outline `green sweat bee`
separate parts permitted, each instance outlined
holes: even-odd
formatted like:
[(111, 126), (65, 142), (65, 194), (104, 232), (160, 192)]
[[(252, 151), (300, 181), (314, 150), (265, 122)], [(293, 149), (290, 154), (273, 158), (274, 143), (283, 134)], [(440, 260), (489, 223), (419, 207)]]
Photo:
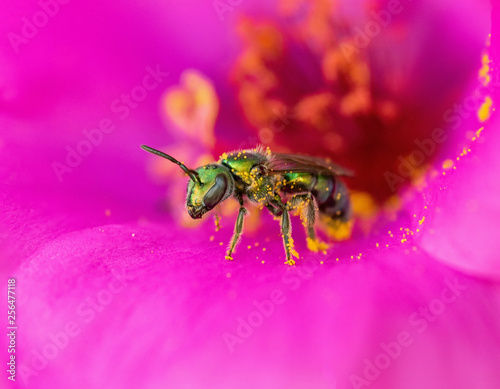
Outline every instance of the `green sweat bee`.
[(200, 218), (206, 213), (231, 196), (235, 197), (240, 205), (233, 235), (227, 249), (225, 258), (230, 261), (243, 231), (244, 217), (247, 212), (244, 201), (245, 197), (252, 202), (265, 206), (275, 217), (280, 218), (281, 233), (286, 255), (286, 264), (294, 266), (295, 262), (292, 256), (298, 257), (291, 234), (290, 211), (296, 210), (299, 214), (306, 231), (308, 248), (314, 251), (324, 251), (328, 248), (327, 244), (316, 239), (315, 224), (318, 213), (326, 223), (328, 231), (334, 233), (342, 230), (341, 235), (349, 235), (351, 208), (348, 190), (339, 176), (352, 176), (352, 172), (322, 158), (292, 154), (272, 153), (269, 149), (265, 150), (262, 146), (252, 149), (224, 153), (216, 163), (208, 164), (192, 170), (169, 155), (142, 144), (144, 150), (162, 157), (178, 165), (190, 178), (187, 189), (186, 207), (189, 214), (194, 220)]

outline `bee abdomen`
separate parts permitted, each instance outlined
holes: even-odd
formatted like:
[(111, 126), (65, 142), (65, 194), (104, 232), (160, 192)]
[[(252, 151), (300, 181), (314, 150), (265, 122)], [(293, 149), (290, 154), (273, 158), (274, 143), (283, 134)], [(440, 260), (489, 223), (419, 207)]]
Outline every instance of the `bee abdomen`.
[(327, 176), (319, 175), (314, 189), (310, 192), (315, 198), (318, 204), (319, 211), (333, 219), (339, 219), (346, 222), (350, 217), (350, 203), (348, 191), (344, 183), (339, 179), (333, 176)]

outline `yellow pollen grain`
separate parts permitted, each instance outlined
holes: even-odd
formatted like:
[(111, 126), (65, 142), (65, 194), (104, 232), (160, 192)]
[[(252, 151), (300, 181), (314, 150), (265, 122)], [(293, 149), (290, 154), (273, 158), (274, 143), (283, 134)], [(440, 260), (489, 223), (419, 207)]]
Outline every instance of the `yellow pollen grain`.
[(336, 258), (336, 261), (339, 261), (339, 258)]
[(253, 245), (256, 247), (260, 246), (259, 245), (259, 243), (257, 242)]
[(210, 236), (210, 241), (213, 241), (214, 240), (214, 236), (212, 236), (214, 235)]
[(450, 159), (448, 159), (444, 161), (442, 165), (443, 169), (447, 170), (451, 168), (452, 166), (453, 168), (454, 162)]
[(223, 244), (223, 242), (221, 242), (218, 244), (222, 246)]
[(266, 263), (264, 262), (266, 261), (262, 260), (262, 264)]
[(425, 216), (420, 220), (419, 221), (419, 225), (422, 225), (423, 224), (425, 220)]
[(266, 251), (266, 248), (263, 248), (262, 251)]
[(320, 264), (323, 265), (325, 263), (322, 261), (320, 261)]
[(379, 247), (379, 243), (376, 243), (376, 247), (378, 248)]
[(491, 78), (489, 74), (490, 67), (489, 66), (489, 58), (488, 54), (483, 54), (482, 59), (482, 66), (480, 70), (479, 71), (479, 76), (480, 80), (483, 85), (488, 85), (491, 80)]
[(481, 122), (486, 122), (484, 121), (488, 120), (491, 115), (492, 100), (491, 97), (487, 96), (478, 111), (478, 117)]

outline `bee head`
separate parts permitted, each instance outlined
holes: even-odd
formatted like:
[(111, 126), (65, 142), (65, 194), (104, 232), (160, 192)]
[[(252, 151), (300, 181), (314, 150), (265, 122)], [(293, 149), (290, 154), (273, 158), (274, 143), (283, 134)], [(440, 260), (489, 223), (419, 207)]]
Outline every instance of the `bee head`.
[(214, 164), (206, 165), (194, 170), (189, 169), (185, 165), (169, 155), (147, 146), (141, 145), (143, 149), (149, 152), (162, 157), (178, 165), (190, 178), (188, 185), (187, 192), (186, 206), (189, 214), (193, 219), (201, 218), (203, 214), (210, 210), (233, 194), (235, 185), (234, 180), (228, 168), (222, 165)]
[(222, 165), (210, 164), (198, 168), (194, 173), (197, 178), (196, 180), (190, 180), (188, 184), (187, 191), (186, 205), (189, 215), (194, 219), (201, 218), (204, 214), (212, 209), (217, 205), (232, 195), (234, 190), (234, 180), (228, 168)]

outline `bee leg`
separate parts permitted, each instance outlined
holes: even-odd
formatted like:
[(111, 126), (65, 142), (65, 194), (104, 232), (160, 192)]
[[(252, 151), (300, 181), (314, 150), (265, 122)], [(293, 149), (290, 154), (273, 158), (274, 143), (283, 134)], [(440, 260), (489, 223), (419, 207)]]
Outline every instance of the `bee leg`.
[(281, 215), (280, 227), (281, 225), (281, 233), (283, 238), (283, 242), (286, 255), (286, 260), (285, 264), (287, 264), (291, 266), (295, 265), (295, 261), (292, 257), (300, 258), (294, 247), (293, 239), (291, 236), (291, 226), (289, 213), (288, 209), (288, 205), (284, 204), (279, 196), (275, 195), (274, 197), (270, 197), (266, 206), (271, 213), (275, 216), (280, 217)]
[(238, 243), (241, 236), (243, 230), (244, 218), (244, 217), (247, 212), (247, 210), (242, 206), (241, 205), (238, 215), (233, 235), (230, 242), (228, 249), (226, 253), (225, 259), (229, 260), (233, 260), (232, 255), (237, 244)]
[(218, 232), (220, 229), (221, 228), (220, 223), (220, 218), (218, 214), (216, 212), (214, 216), (215, 227), (215, 231)]
[(283, 212), (282, 208), (279, 208), (275, 207), (269, 203), (268, 204), (267, 202), (266, 207), (273, 215), (278, 217), (282, 216)]
[(326, 250), (330, 247), (328, 244), (317, 239), (314, 226), (316, 218), (316, 210), (317, 208), (316, 203), (312, 195), (309, 193), (302, 195), (295, 195), (290, 200), (290, 209), (294, 209), (298, 208), (299, 210), (300, 217), (306, 231), (307, 237), (307, 245), (309, 250), (316, 252), (321, 251), (326, 254)]
[(286, 260), (285, 264), (291, 265), (295, 265), (295, 260), (291, 258), (293, 254), (296, 258), (300, 258), (294, 247), (294, 242), (291, 236), (291, 231), (292, 231), (288, 209), (285, 207), (282, 214), (281, 219), (281, 229), (286, 256)]

